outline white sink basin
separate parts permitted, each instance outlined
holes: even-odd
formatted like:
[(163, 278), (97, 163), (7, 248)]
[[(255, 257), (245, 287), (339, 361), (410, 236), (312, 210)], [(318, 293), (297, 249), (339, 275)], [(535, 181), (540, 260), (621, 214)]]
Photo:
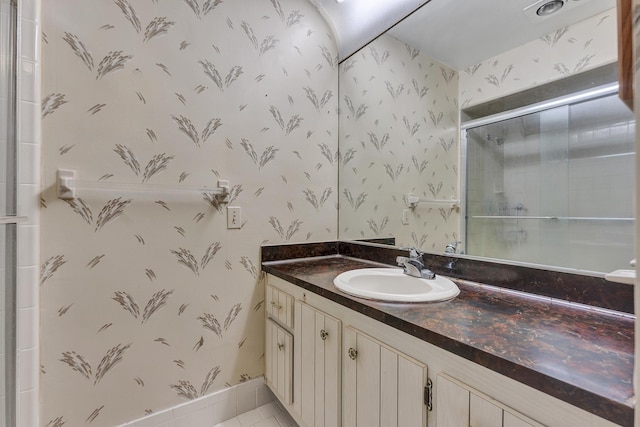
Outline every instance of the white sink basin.
[(347, 271), (340, 274), (334, 279), (334, 283), (337, 288), (346, 293), (363, 298), (392, 302), (428, 302), (441, 301), (453, 298), (459, 294), (459, 288), (449, 279), (436, 275), (435, 279), (427, 279), (412, 277), (404, 274), (402, 269), (394, 268), (366, 268)]

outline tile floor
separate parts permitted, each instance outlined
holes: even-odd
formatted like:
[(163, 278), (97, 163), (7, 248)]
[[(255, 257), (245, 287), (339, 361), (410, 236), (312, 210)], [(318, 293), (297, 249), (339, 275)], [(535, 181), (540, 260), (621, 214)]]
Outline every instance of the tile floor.
[(276, 400), (255, 409), (242, 414), (236, 417), (215, 425), (214, 427), (299, 427), (296, 423)]

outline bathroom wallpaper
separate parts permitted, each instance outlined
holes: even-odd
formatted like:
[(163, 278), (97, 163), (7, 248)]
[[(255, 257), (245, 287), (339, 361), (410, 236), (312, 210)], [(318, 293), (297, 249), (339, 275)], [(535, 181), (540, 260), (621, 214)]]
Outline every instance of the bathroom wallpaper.
[(614, 8), (535, 40), (475, 65), (460, 72), (460, 107), (464, 108), (498, 98), (600, 66), (617, 61), (617, 16)]
[[(429, 251), (443, 251), (447, 243), (458, 240), (459, 211), (449, 204), (421, 203), (412, 209), (407, 205), (409, 192), (419, 197), (434, 200), (458, 199), (458, 73), (389, 35), (383, 35), (340, 64), (340, 205), (339, 234), (342, 239), (355, 239), (394, 236), (398, 246), (413, 246)], [(403, 210), (406, 214), (407, 224), (403, 224)]]
[[(41, 318), (41, 425), (51, 427), (88, 425), (113, 426), (164, 409), (263, 374), (264, 283), (259, 271), (259, 244), (336, 239), (337, 171), (337, 49), (329, 29), (315, 8), (305, 0), (258, 0), (242, 1), (202, 0), (106, 1), (59, 0), (43, 3), (42, 177)], [(218, 178), (230, 180), (229, 205), (241, 207), (241, 229), (227, 229), (226, 204), (216, 196), (196, 189), (216, 186)], [(64, 201), (56, 198), (55, 181), (57, 168), (77, 170), (79, 182), (77, 199)]]

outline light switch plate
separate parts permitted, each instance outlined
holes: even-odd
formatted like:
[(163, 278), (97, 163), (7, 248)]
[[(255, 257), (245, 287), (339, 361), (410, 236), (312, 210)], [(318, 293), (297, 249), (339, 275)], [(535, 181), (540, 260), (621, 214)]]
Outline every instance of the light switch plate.
[(409, 221), (410, 211), (409, 209), (404, 209), (402, 212), (402, 224), (405, 225), (409, 225)]
[(227, 206), (227, 229), (240, 229), (242, 222), (241, 211), (241, 207), (237, 206)]

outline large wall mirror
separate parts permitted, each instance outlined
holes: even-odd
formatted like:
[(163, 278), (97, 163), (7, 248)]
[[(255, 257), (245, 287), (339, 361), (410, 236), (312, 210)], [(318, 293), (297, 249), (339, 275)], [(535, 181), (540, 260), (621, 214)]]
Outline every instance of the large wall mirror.
[[(606, 85), (616, 78), (617, 38), (615, 0), (516, 1), (510, 0), (432, 0), (340, 64), (340, 104), (339, 239), (347, 240), (394, 238), (398, 246), (415, 246), (426, 252), (443, 253), (447, 245), (461, 240), (458, 249), (466, 255), (595, 273), (628, 268), (633, 253), (634, 118)], [(570, 100), (531, 112), (527, 107), (542, 104), (561, 95)], [(604, 86), (604, 91), (589, 95), (588, 90)], [(575, 99), (564, 96), (579, 93), (588, 95)], [(498, 116), (507, 110), (512, 112), (509, 117)]]

